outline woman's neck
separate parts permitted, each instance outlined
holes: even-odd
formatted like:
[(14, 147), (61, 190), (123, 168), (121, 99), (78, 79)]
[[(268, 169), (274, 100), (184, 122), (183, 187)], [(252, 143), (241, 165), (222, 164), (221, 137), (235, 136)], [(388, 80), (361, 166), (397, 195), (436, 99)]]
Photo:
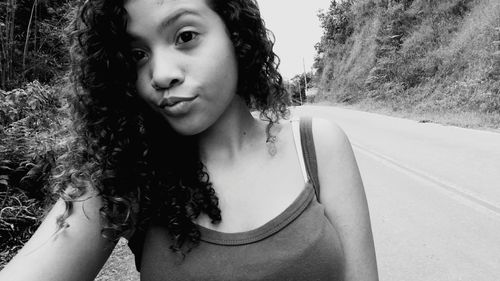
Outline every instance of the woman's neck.
[(265, 130), (262, 130), (263, 124), (254, 118), (250, 112), (249, 108), (239, 96), (235, 96), (231, 103), (226, 110), (213, 125), (203, 132), (198, 135), (199, 148), (201, 160), (205, 163), (215, 161), (226, 161), (231, 162), (236, 161), (243, 152), (251, 150), (255, 145), (261, 142), (265, 144)]

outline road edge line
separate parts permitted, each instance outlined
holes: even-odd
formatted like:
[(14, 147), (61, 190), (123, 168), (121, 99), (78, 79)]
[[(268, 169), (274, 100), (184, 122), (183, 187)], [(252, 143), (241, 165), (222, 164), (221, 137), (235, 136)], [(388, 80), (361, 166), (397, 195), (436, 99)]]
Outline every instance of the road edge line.
[(489, 210), (493, 212), (497, 215), (500, 215), (500, 207), (496, 206), (492, 203), (491, 203), (472, 194), (453, 184), (447, 182), (443, 180), (439, 179), (420, 170), (408, 167), (389, 157), (369, 149), (352, 141), (352, 146), (362, 152), (380, 160), (387, 163), (423, 179), (430, 182), (439, 187), (445, 190), (461, 197), (469, 201)]

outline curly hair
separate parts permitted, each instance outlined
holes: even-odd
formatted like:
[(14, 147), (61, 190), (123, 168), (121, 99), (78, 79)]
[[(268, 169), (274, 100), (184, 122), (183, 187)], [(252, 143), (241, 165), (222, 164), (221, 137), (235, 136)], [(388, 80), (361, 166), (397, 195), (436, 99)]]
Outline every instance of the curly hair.
[[(70, 27), (70, 37), (74, 94), (71, 99), (73, 122), (75, 135), (70, 148), (59, 160), (58, 172), (54, 178), (54, 192), (64, 199), (67, 211), (57, 220), (61, 229), (68, 226), (65, 220), (70, 214), (74, 202), (93, 192), (102, 197), (103, 205), (100, 211), (104, 224), (102, 235), (113, 240), (123, 237), (129, 238), (135, 233), (143, 233), (151, 221), (164, 224), (172, 238), (171, 250), (180, 251), (183, 245), (196, 245), (200, 239), (200, 232), (193, 220), (203, 212), (208, 215), (214, 224), (222, 219), (217, 199), (205, 168), (199, 157), (196, 138), (178, 135), (165, 121), (154, 114), (137, 94), (135, 89), (136, 71), (127, 46), (127, 13), (123, 6), (125, 0), (88, 0), (81, 5)], [(273, 51), (273, 41), (261, 18), (257, 3), (253, 0), (207, 0), (209, 5), (221, 18), (225, 24), (234, 46), (237, 59), (239, 76), (237, 93), (246, 101), (250, 108), (260, 111), (262, 119), (268, 121), (266, 133), (269, 141), (271, 127), (282, 118), (287, 118), (289, 99), (278, 71), (279, 59)]]

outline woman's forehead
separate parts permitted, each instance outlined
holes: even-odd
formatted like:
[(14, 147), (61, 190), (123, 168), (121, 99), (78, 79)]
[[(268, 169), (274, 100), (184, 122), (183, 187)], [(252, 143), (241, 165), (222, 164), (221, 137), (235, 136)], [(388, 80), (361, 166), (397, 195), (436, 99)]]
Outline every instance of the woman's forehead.
[(153, 8), (168, 8), (172, 9), (181, 6), (192, 6), (194, 7), (199, 6), (208, 7), (208, 0), (124, 0), (124, 6), (127, 10), (131, 10), (135, 8), (141, 7), (146, 8), (144, 7)]
[(194, 15), (202, 18), (213, 12), (207, 4), (205, 0), (127, 0), (124, 6), (128, 15), (127, 31), (132, 34), (141, 34), (141, 28), (145, 28), (149, 30), (165, 28), (173, 23), (181, 17), (185, 15)]

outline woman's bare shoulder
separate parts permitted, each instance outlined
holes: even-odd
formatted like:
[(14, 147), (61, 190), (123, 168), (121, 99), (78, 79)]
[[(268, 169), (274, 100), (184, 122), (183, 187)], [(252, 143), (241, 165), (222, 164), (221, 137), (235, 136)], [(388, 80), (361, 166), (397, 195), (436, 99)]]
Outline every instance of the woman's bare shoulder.
[(357, 201), (364, 198), (364, 190), (356, 160), (352, 148), (350, 141), (344, 131), (335, 123), (329, 120), (318, 118), (314, 118), (312, 124), (315, 147), (318, 165), (318, 172), (321, 185), (321, 200), (325, 202), (335, 202), (335, 208), (340, 207), (353, 201)]
[(313, 124), (313, 133), (315, 145), (316, 145), (318, 150), (323, 153), (332, 153), (341, 151), (350, 148), (350, 144), (349, 140), (347, 136), (343, 130), (338, 124), (333, 121), (321, 118), (314, 117), (312, 122)]
[(342, 242), (345, 256), (346, 275), (345, 280), (378, 280), (376, 260), (368, 208), (365, 192), (361, 177), (351, 144), (347, 136), (339, 126), (329, 120), (313, 118), (313, 132), (318, 164), (318, 171), (320, 183), (320, 200), (325, 207), (325, 214), (338, 231)]

